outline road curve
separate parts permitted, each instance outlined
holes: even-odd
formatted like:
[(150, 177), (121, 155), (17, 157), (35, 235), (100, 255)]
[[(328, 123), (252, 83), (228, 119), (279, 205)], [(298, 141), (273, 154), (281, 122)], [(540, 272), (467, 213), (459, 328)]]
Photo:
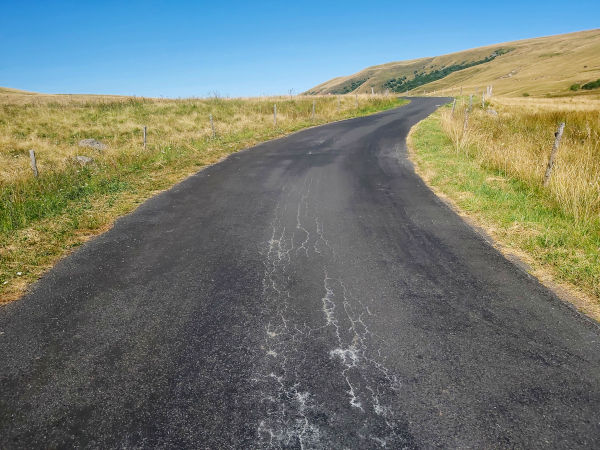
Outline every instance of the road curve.
[(405, 138), (409, 129), (448, 99), (425, 98), (387, 112), (310, 129), (246, 150), (202, 171), (147, 202), (60, 263), (41, 280), (24, 299), (0, 308), (0, 448), (64, 447), (323, 448), (512, 447), (600, 447), (600, 334), (597, 325), (579, 315), (521, 270), (506, 260), (431, 193), (415, 173), (406, 157)]

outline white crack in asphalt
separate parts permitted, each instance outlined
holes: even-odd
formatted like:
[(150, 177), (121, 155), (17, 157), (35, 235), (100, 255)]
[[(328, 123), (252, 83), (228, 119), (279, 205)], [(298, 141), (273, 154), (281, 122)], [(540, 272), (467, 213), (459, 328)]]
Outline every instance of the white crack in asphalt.
[[(340, 386), (352, 416), (357, 422), (357, 432), (366, 445), (386, 447), (397, 442), (394, 430), (397, 426), (393, 408), (384, 401), (401, 386), (398, 380), (386, 367), (377, 349), (378, 339), (369, 329), (368, 320), (374, 316), (363, 301), (355, 297), (341, 276), (336, 253), (324, 225), (317, 215), (318, 205), (311, 197), (311, 189), (319, 181), (307, 176), (299, 192), (284, 191), (271, 224), (271, 237), (265, 244), (264, 259), (263, 293), (266, 316), (270, 318), (265, 327), (264, 338), (264, 361), (255, 377), (265, 411), (257, 430), (260, 447), (298, 446), (302, 448), (320, 448), (330, 430), (327, 422), (339, 407), (323, 396), (322, 391), (314, 391), (301, 372), (313, 348), (324, 348), (327, 354), (323, 355), (339, 367), (332, 375), (341, 381), (329, 380), (328, 386)], [(299, 300), (292, 295), (293, 267), (297, 258), (305, 258), (323, 273), (321, 297), (311, 304), (320, 304), (321, 318), (318, 323), (306, 323), (298, 310)], [(311, 345), (311, 341), (324, 344), (320, 346)]]

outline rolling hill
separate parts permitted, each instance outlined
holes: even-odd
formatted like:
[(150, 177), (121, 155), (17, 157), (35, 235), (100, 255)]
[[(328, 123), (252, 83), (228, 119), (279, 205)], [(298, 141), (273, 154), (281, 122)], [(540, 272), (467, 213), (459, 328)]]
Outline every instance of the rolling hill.
[(514, 96), (522, 95), (545, 96), (600, 94), (600, 89), (573, 91), (569, 88), (576, 83), (580, 85), (600, 79), (600, 29), (585, 31), (497, 44), (434, 57), (428, 57), (373, 66), (349, 76), (338, 77), (316, 86), (304, 93), (311, 95), (358, 93), (371, 93), (371, 89), (380, 93), (385, 91), (412, 94), (436, 91), (449, 93), (462, 87), (466, 92), (480, 91), (492, 83), (495, 94)]
[(0, 87), (0, 94), (12, 94), (31, 95), (36, 95), (35, 93), (27, 91), (16, 89), (4, 87)]

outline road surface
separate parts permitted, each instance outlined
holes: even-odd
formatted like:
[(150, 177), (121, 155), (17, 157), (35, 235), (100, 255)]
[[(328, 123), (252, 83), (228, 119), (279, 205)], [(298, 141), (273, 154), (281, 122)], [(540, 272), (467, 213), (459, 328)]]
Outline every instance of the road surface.
[(0, 448), (71, 447), (304, 448), (541, 447), (600, 447), (600, 336), (598, 326), (574, 312), (540, 284), (504, 258), (434, 195), (415, 174), (406, 156), (405, 137), (410, 128), (447, 99), (426, 98), (391, 111), (306, 130), (229, 157), (150, 200), (56, 266), (23, 299), (0, 309)]

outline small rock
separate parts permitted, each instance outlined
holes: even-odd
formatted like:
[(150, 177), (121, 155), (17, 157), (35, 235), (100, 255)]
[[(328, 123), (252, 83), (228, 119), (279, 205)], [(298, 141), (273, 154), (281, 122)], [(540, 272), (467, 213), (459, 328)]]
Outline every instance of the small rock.
[(17, 272), (17, 276), (21, 276), (22, 274), (22, 272)]
[(85, 166), (86, 165), (91, 164), (94, 162), (93, 158), (86, 156), (85, 156), (80, 155), (76, 156), (76, 159), (80, 164)]
[(99, 151), (104, 151), (107, 147), (105, 144), (97, 140), (91, 138), (89, 139), (84, 139), (79, 141), (79, 146), (82, 147), (87, 147), (95, 149)]
[(494, 109), (490, 108), (487, 109), (488, 114), (492, 115), (493, 116), (498, 116), (498, 114)]

